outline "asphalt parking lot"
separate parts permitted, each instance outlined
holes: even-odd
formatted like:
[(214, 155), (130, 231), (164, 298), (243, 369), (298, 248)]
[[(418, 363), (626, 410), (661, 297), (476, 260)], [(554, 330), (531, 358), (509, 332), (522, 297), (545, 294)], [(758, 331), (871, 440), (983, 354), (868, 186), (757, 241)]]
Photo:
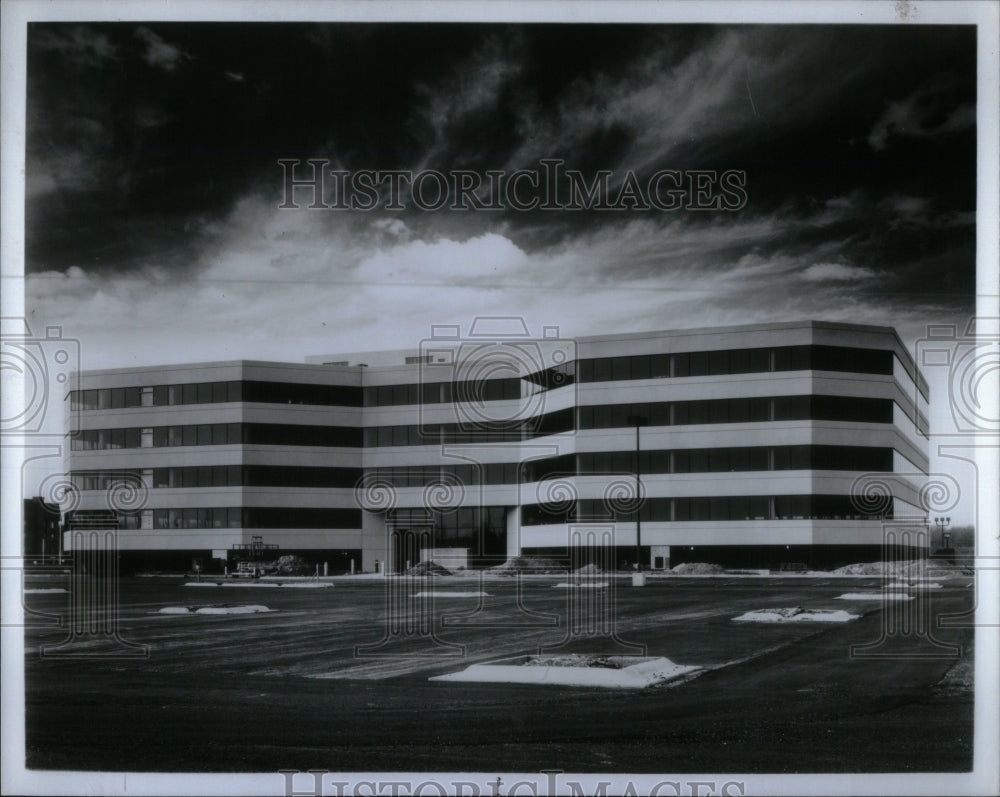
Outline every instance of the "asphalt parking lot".
[[(975, 606), (972, 577), (936, 579), (941, 588), (911, 590), (916, 600), (897, 604), (838, 600), (840, 594), (881, 591), (878, 577), (856, 578), (662, 578), (633, 589), (627, 579), (608, 579), (607, 589), (558, 589), (565, 576), (519, 579), (338, 579), (332, 588), (184, 587), (185, 579), (121, 579), (115, 623), (107, 613), (80, 638), (67, 637), (71, 592), (28, 591), (26, 643), (26, 764), (37, 769), (252, 772), (320, 768), (336, 771), (563, 771), (804, 773), (968, 771), (972, 766), (972, 622), (961, 617)], [(677, 663), (705, 668), (694, 679), (637, 690), (525, 685), (434, 682), (427, 679), (481, 662), (530, 653), (575, 652), (661, 655)], [(750, 610), (794, 606), (809, 609), (843, 609), (862, 616), (850, 623), (735, 624), (732, 618)], [(253, 614), (161, 614), (163, 607), (197, 607), (266, 605), (272, 612)], [(486, 592), (486, 596), (412, 598), (426, 589), (442, 592)], [(70, 590), (69, 578), (50, 577), (29, 587)], [(117, 627), (117, 641), (104, 632)]]

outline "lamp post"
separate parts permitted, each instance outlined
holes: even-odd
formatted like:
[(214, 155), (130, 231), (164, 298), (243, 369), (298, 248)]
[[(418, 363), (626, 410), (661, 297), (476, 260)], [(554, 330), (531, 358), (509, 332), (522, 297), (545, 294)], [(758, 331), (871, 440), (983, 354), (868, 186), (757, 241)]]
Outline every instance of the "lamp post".
[(627, 418), (629, 425), (634, 426), (636, 435), (635, 460), (636, 502), (636, 531), (635, 554), (635, 570), (641, 570), (640, 560), (641, 556), (641, 481), (640, 454), (640, 428), (648, 423), (645, 416), (631, 415)]
[(945, 529), (950, 523), (950, 517), (936, 517), (934, 520), (941, 534), (941, 547), (946, 549), (946, 536)]

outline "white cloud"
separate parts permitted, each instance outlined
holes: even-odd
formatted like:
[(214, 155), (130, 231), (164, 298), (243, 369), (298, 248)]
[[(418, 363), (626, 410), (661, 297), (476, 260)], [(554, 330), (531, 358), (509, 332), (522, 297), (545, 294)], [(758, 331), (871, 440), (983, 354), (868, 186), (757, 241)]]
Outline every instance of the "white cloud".
[(146, 47), (144, 54), (144, 60), (151, 66), (157, 67), (171, 73), (183, 62), (194, 57), (177, 46), (166, 41), (148, 28), (140, 27), (135, 30), (135, 36), (145, 43)]
[(868, 136), (868, 143), (874, 150), (885, 150), (892, 136), (903, 136), (929, 138), (945, 134), (959, 132), (975, 125), (975, 107), (969, 103), (962, 103), (954, 107), (943, 121), (934, 125), (931, 120), (937, 116), (942, 106), (947, 106), (950, 102), (949, 87), (940, 82), (935, 82), (920, 88), (901, 100), (889, 102), (882, 115), (874, 124)]
[(82, 66), (96, 66), (118, 58), (117, 49), (106, 35), (95, 31), (85, 26), (80, 25), (71, 28), (63, 35), (51, 29), (43, 28), (31, 42), (42, 49), (57, 52), (69, 61)]
[(837, 263), (817, 263), (805, 269), (802, 275), (802, 279), (811, 282), (836, 281), (855, 281), (876, 279), (878, 272), (866, 267), (851, 266)]

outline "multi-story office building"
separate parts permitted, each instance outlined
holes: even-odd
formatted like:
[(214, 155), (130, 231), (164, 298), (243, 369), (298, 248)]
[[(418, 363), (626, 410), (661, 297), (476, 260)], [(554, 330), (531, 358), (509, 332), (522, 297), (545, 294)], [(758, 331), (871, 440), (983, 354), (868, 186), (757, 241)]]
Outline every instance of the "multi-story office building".
[(95, 371), (78, 374), (71, 395), (71, 476), (80, 491), (70, 528), (114, 524), (123, 568), (189, 567), (195, 557), (207, 562), (256, 539), (340, 571), (351, 568), (396, 571), (431, 554), (475, 567), (523, 553), (565, 556), (569, 551), (601, 546), (620, 565), (638, 560), (655, 568), (692, 560), (761, 567), (796, 561), (819, 566), (878, 559), (886, 521), (924, 520), (920, 483), (927, 470), (927, 386), (893, 329), (814, 321), (564, 339), (490, 330), (481, 322), (464, 337), (445, 328), (413, 350), (310, 358), (306, 364), (236, 362)]

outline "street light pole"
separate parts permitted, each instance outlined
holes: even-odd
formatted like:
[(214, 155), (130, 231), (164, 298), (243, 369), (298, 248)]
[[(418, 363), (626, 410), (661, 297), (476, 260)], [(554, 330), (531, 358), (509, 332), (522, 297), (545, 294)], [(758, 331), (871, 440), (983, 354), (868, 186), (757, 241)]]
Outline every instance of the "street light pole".
[(635, 554), (635, 570), (641, 570), (641, 497), (642, 493), (641, 486), (640, 441), (640, 427), (646, 424), (646, 418), (641, 416), (633, 415), (628, 417), (629, 424), (634, 425), (636, 434), (635, 443), (635, 466), (636, 496), (636, 531)]
[(941, 535), (941, 545), (942, 549), (946, 548), (946, 536), (945, 530), (950, 522), (950, 517), (935, 517), (935, 523), (938, 527)]

